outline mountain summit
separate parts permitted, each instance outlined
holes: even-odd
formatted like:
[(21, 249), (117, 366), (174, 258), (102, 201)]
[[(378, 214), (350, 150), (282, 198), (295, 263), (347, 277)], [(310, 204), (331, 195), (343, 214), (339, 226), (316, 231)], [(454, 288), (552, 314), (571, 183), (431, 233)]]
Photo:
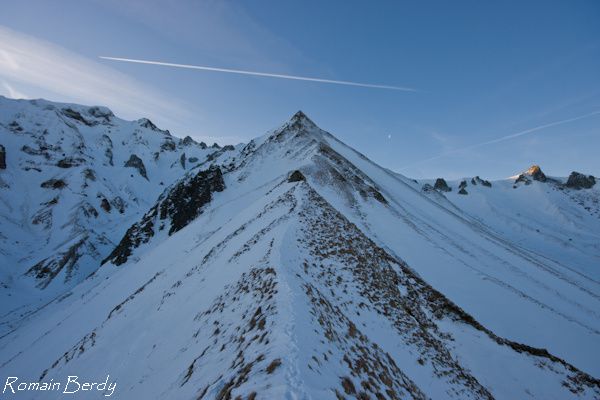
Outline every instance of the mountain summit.
[[(58, 202), (47, 207), (56, 219), (67, 195), (55, 182), (38, 190), (39, 179), (62, 179), (67, 186), (74, 187), (101, 216), (105, 212), (97, 192), (129, 193), (119, 182), (135, 182), (140, 191), (128, 199), (117, 233), (84, 264), (94, 273), (45, 304), (22, 315), (13, 309), (4, 314), (4, 332), (0, 340), (2, 370), (31, 381), (50, 382), (73, 372), (90, 377), (108, 374), (119, 382), (121, 397), (204, 399), (342, 398), (385, 399), (599, 398), (600, 394), (596, 349), (600, 343), (598, 272), (591, 267), (598, 258), (597, 235), (600, 219), (579, 204), (578, 195), (598, 199), (597, 188), (552, 190), (539, 182), (513, 189), (513, 181), (471, 184), (466, 196), (453, 191), (421, 190), (422, 184), (382, 168), (320, 128), (300, 111), (276, 130), (231, 150), (198, 148), (191, 164), (190, 151), (176, 138), (122, 122), (88, 131), (83, 122), (72, 122), (87, 151), (69, 147), (64, 155), (79, 164), (59, 171), (53, 152), (49, 160), (19, 150), (27, 143), (39, 145), (49, 121), (66, 121), (53, 110), (50, 116), (20, 103), (21, 113), (2, 112), (3, 140), (7, 142), (7, 167), (0, 175), (9, 187), (34, 181), (37, 199), (15, 197), (9, 189), (0, 189), (4, 205), (34, 204), (56, 194)], [(133, 152), (144, 163), (147, 179), (125, 164)], [(93, 161), (96, 181), (75, 181)], [(113, 142), (113, 167), (109, 165), (103, 133)], [(6, 298), (15, 291), (14, 280), (2, 281)], [(14, 262), (10, 277), (18, 276), (26, 262)], [(47, 139), (45, 152), (60, 144)], [(557, 207), (532, 207), (542, 200)], [(14, 247), (14, 261), (25, 250)], [(24, 169), (28, 166), (41, 169), (40, 175)], [(107, 183), (103, 183), (106, 170), (114, 175)], [(10, 130), (13, 119), (23, 130)], [(4, 221), (12, 220), (4, 209)], [(7, 235), (4, 243), (16, 243)]]
[(297, 124), (302, 126), (314, 128), (316, 125), (303, 111), (299, 110), (291, 117), (290, 122), (292, 125)]
[(546, 176), (538, 165), (532, 165), (531, 167), (521, 174), (517, 178), (516, 182), (524, 182), (528, 183), (530, 178), (537, 181), (544, 182), (547, 180)]

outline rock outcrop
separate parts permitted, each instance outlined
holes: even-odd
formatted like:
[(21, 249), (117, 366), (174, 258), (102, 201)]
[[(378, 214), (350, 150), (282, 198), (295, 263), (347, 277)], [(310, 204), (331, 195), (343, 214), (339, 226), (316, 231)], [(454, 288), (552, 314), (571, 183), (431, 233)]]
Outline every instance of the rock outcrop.
[(109, 201), (105, 198), (104, 197), (101, 201), (100, 207), (106, 211), (107, 212), (111, 212), (111, 208), (112, 208)]
[(221, 170), (218, 166), (212, 166), (208, 169), (201, 171), (180, 181), (160, 196), (157, 203), (137, 222), (129, 228), (120, 242), (107, 258), (103, 260), (102, 264), (111, 261), (116, 265), (120, 265), (126, 262), (134, 249), (147, 242), (155, 235), (156, 229), (163, 230), (168, 223), (169, 228), (168, 235), (171, 235), (183, 228), (202, 213), (203, 207), (211, 201), (213, 192), (222, 192), (225, 187)]
[(596, 181), (595, 177), (591, 175), (587, 176), (579, 172), (573, 171), (570, 175), (565, 185), (566, 187), (579, 190), (580, 189), (587, 189), (591, 188), (595, 185)]
[(75, 167), (81, 165), (85, 163), (85, 160), (81, 158), (75, 157), (65, 157), (57, 162), (56, 166), (60, 168), (64, 168), (65, 169)]
[(532, 165), (528, 170), (520, 174), (515, 181), (516, 184), (522, 182), (529, 186), (532, 180), (543, 182), (548, 181), (546, 176), (538, 165)]
[(466, 180), (463, 180), (459, 185), (458, 190), (459, 188), (458, 194), (465, 195), (469, 194), (468, 193), (466, 190), (467, 184)]
[(447, 185), (446, 181), (442, 178), (437, 178), (434, 185), (434, 189), (445, 192), (450, 192), (451, 190), (451, 188)]
[(86, 252), (87, 243), (84, 236), (84, 238), (67, 247), (64, 251), (59, 252), (40, 261), (27, 270), (26, 275), (33, 276), (36, 278), (38, 288), (46, 288), (50, 283), (61, 271), (66, 270), (66, 277), (68, 278), (76, 267), (78, 261)]
[(474, 186), (479, 184), (480, 185), (487, 187), (492, 187), (492, 185), (490, 181), (482, 179), (479, 176), (475, 176), (475, 177), (471, 179), (471, 184), (474, 185)]
[(527, 174), (531, 176), (533, 180), (544, 182), (547, 180), (546, 176), (538, 165), (532, 165), (526, 172)]
[(6, 151), (4, 146), (0, 144), (0, 169), (6, 169)]
[(89, 121), (83, 117), (81, 113), (77, 111), (70, 108), (66, 108), (62, 110), (62, 112), (65, 116), (71, 119), (79, 122), (82, 123), (87, 126), (91, 126), (94, 124), (90, 121)]
[(300, 171), (296, 170), (289, 175), (288, 182), (296, 182), (305, 181), (305, 177), (304, 176)]
[(144, 164), (141, 158), (134, 154), (132, 154), (129, 159), (123, 166), (128, 167), (135, 168), (141, 176), (148, 180), (146, 169)]
[(182, 140), (181, 142), (183, 146), (189, 146), (195, 144), (197, 145), (198, 144), (193, 138), (189, 136), (185, 136)]
[(176, 146), (175, 142), (170, 138), (172, 137), (165, 137), (165, 141), (161, 144), (161, 151), (174, 151), (176, 150)]
[(55, 178), (42, 182), (40, 186), (43, 188), (57, 189), (61, 189), (67, 186), (66, 182), (64, 180), (60, 179), (53, 179)]
[(164, 130), (160, 129), (151, 121), (147, 118), (142, 118), (137, 121), (140, 126), (168, 136), (171, 136), (169, 130)]

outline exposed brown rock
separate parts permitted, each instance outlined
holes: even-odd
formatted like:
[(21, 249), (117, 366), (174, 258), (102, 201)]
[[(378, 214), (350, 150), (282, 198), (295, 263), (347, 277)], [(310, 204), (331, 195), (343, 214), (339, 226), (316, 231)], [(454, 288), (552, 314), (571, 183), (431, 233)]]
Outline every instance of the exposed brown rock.
[(109, 202), (106, 198), (103, 198), (100, 205), (102, 209), (103, 209), (107, 212), (110, 212), (112, 207), (111, 206)]
[(273, 373), (281, 364), (281, 360), (279, 359), (274, 359), (266, 368), (266, 372), (269, 374)]
[(61, 189), (67, 186), (66, 182), (64, 180), (60, 179), (50, 179), (40, 184), (42, 185), (39, 185), (43, 188), (60, 189)]

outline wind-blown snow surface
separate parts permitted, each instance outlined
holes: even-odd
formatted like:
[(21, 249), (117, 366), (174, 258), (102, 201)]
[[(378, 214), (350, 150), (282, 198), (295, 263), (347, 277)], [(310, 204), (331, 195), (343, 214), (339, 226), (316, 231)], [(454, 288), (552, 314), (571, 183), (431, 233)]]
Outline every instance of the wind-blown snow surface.
[[(170, 236), (157, 213), (148, 212), (138, 224), (145, 240), (140, 246), (128, 246), (133, 256), (118, 267), (109, 262), (58, 300), (20, 321), (20, 326), (0, 339), (0, 371), (5, 375), (28, 377), (29, 381), (59, 379), (75, 371), (81, 376), (104, 376), (108, 373), (117, 380), (119, 397), (178, 398), (367, 398), (600, 398), (598, 355), (600, 345), (599, 286), (593, 262), (599, 258), (593, 239), (598, 232), (594, 215), (566, 230), (575, 247), (563, 253), (545, 252), (545, 239), (512, 238), (513, 224), (499, 218), (484, 221), (485, 209), (458, 203), (474, 200), (421, 192), (421, 185), (383, 169), (323, 131), (299, 112), (286, 125), (236, 150), (225, 162), (213, 161), (222, 174), (223, 190), (210, 191), (210, 201), (195, 205), (198, 216)], [(537, 185), (501, 191), (512, 198)], [(500, 194), (485, 201), (507, 211)], [(165, 204), (178, 185), (172, 185), (156, 204)], [(540, 214), (530, 210), (522, 221), (536, 221)], [(570, 204), (566, 198), (542, 197), (561, 205)], [(572, 265), (567, 255), (586, 249)], [(193, 182), (196, 171), (190, 171), (183, 182)], [(133, 243), (126, 234), (121, 243)]]

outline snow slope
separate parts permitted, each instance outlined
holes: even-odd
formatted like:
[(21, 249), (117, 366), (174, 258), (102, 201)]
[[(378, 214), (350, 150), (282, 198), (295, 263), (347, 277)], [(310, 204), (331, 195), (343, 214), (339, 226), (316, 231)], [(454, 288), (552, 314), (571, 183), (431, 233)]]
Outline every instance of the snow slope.
[[(517, 196), (537, 184), (476, 196), (423, 191), (420, 184), (381, 168), (319, 128), (300, 112), (282, 127), (196, 169), (166, 188), (155, 204), (142, 212), (128, 231), (121, 230), (116, 248), (97, 272), (36, 313), (20, 318), (17, 328), (0, 338), (0, 372), (37, 381), (60, 379), (73, 371), (90, 378), (110, 375), (118, 381), (117, 393), (123, 398), (297, 398), (485, 398), (600, 398), (598, 360), (600, 344), (599, 293), (593, 261), (599, 254), (592, 241), (598, 226), (589, 213), (567, 233), (584, 254), (572, 264), (562, 252), (546, 252), (543, 239), (522, 240), (512, 236), (513, 225), (467, 202), (494, 204), (508, 216), (511, 205), (500, 196)], [(549, 214), (530, 212), (522, 222), (528, 225)], [(568, 199), (539, 194), (546, 200), (567, 207)], [(558, 220), (546, 226), (556, 228), (562, 225)]]
[(53, 103), (42, 100), (10, 100), (0, 96), (0, 145), (4, 147), (5, 168), (0, 170), (0, 253), (2, 268), (0, 272), (0, 332), (10, 329), (13, 318), (4, 318), (28, 313), (77, 284), (98, 268), (102, 259), (108, 255), (128, 227), (153, 204), (162, 191), (186, 172), (223, 153), (223, 149), (195, 142), (191, 138), (179, 139), (159, 129), (148, 120), (126, 121), (116, 118), (108, 108)]
[[(421, 191), (421, 185), (380, 168), (337, 140), (330, 140), (336, 150), (376, 182), (381, 192), (389, 201), (390, 207), (373, 207), (369, 204), (355, 204), (346, 208), (345, 215), (359, 226), (381, 246), (400, 256), (427, 281), (496, 332), (511, 339), (548, 349), (594, 374), (600, 375), (598, 336), (600, 332), (598, 264), (598, 218), (579, 206), (570, 204), (575, 213), (567, 217), (575, 221), (583, 217), (586, 230), (569, 230), (559, 218), (550, 224), (557, 232), (566, 231), (566, 236), (581, 240), (557, 259), (546, 249), (552, 245), (544, 241), (537, 246), (528, 247), (531, 243), (516, 240), (501, 224), (486, 224), (481, 221), (491, 222), (485, 213), (472, 215), (462, 195), (448, 195), (455, 203)], [(505, 213), (521, 214), (520, 203), (498, 200)], [(538, 181), (524, 188), (512, 189), (521, 199), (529, 197), (529, 187), (536, 188)], [(569, 201), (567, 196), (558, 198), (546, 197), (546, 202), (557, 201), (555, 207), (562, 207)], [(586, 254), (579, 257), (580, 263), (569, 261), (570, 255), (579, 252), (578, 248), (586, 248)], [(537, 224), (548, 223), (548, 215), (536, 217)], [(591, 196), (598, 198), (598, 189), (594, 188)], [(529, 203), (535, 209), (535, 199), (528, 199)]]

